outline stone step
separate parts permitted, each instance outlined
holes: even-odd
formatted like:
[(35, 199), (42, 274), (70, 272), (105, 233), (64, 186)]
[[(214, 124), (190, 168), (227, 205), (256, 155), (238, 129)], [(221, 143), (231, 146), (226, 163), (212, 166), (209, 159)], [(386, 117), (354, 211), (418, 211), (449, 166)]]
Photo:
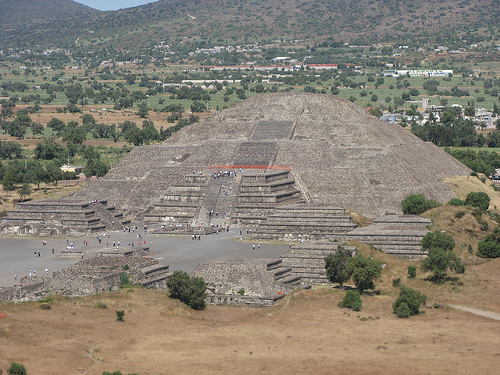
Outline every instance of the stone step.
[(276, 259), (278, 260), (269, 261), (271, 262), (267, 263), (267, 269), (268, 271), (276, 269), (280, 267), (281, 267), (282, 260), (280, 259)]
[(293, 275), (289, 275), (287, 276), (277, 280), (279, 282), (288, 286), (295, 286), (300, 285), (301, 281), (301, 277), (299, 276)]
[(284, 267), (281, 267), (273, 269), (274, 276), (274, 280), (277, 281), (291, 274), (291, 269), (289, 268)]

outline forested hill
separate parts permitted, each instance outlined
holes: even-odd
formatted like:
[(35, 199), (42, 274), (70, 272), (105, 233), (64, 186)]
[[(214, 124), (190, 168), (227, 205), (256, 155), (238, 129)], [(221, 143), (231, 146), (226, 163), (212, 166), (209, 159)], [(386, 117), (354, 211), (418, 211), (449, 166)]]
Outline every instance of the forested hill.
[(0, 47), (39, 44), (51, 45), (75, 42), (109, 44), (120, 47), (139, 46), (146, 42), (195, 39), (216, 42), (249, 42), (278, 39), (323, 41), (340, 40), (358, 43), (371, 43), (385, 41), (443, 43), (450, 40), (490, 36), (499, 32), (500, 7), (497, 0), (446, 0), (440, 1), (418, 0), (163, 0), (137, 7), (102, 13), (69, 0), (0, 0)]
[(21, 25), (32, 22), (35, 24), (48, 22), (54, 19), (59, 19), (76, 16), (81, 17), (94, 17), (101, 12), (76, 2), (69, 0), (0, 0), (0, 26), (4, 29), (16, 28), (16, 25)]

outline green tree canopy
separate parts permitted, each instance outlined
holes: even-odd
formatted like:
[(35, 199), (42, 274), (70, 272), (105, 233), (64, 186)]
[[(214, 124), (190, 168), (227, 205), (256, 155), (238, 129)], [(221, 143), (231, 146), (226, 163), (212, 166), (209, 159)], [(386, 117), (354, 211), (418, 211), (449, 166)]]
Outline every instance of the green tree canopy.
[(178, 299), (188, 305), (192, 308), (200, 311), (206, 307), (205, 298), (206, 285), (204, 279), (199, 277), (191, 277), (184, 271), (176, 270), (166, 283), (169, 290), (170, 296), (172, 298)]
[[(415, 315), (419, 314), (420, 310), (420, 305), (425, 306), (427, 298), (425, 294), (422, 294), (414, 289), (401, 286), (399, 295), (393, 304), (393, 312), (401, 316), (398, 311), (401, 305), (401, 304), (405, 304), (409, 310), (409, 315)], [(406, 317), (405, 315), (401, 317)]]
[(481, 210), (486, 211), (489, 207), (490, 202), (490, 198), (487, 193), (483, 192), (469, 192), (466, 199), (465, 204), (470, 206), (475, 207)]
[(422, 249), (426, 251), (431, 249), (440, 248), (444, 250), (449, 251), (453, 250), (455, 246), (455, 242), (453, 238), (450, 234), (444, 233), (438, 230), (427, 233), (421, 241)]
[(355, 285), (359, 289), (361, 293), (365, 290), (375, 288), (374, 281), (380, 277), (382, 269), (382, 266), (376, 261), (370, 258), (365, 257), (361, 255), (357, 255), (349, 260), (346, 269), (347, 273), (351, 275)]
[(338, 246), (337, 251), (328, 255), (325, 259), (325, 265), (327, 277), (330, 282), (335, 283), (339, 283), (341, 288), (343, 287), (343, 284), (349, 280), (351, 275), (347, 273), (347, 265), (348, 261), (351, 257), (351, 251), (347, 250), (343, 246)]

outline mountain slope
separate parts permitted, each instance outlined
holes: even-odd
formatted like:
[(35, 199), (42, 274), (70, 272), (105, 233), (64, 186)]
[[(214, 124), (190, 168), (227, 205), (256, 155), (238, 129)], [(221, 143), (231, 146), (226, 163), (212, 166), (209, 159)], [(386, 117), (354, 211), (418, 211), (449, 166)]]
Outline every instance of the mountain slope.
[[(438, 43), (444, 39), (462, 38), (464, 33), (471, 30), (475, 32), (489, 28), (498, 30), (500, 13), (497, 0), (447, 0), (439, 2), (424, 0), (204, 0), (163, 0), (137, 7), (108, 12), (99, 12), (67, 0), (50, 1), (46, 0), (27, 1), (0, 0), (0, 15), (6, 3), (11, 14), (3, 25), (0, 37), (0, 44), (29, 42), (46, 44), (52, 42), (70, 42), (88, 35), (91, 40), (113, 38), (113, 44), (119, 46), (139, 45), (145, 41), (193, 38), (216, 41), (245, 41), (287, 39), (327, 40), (331, 38), (348, 41), (415, 40)], [(33, 16), (38, 13), (33, 7), (43, 4), (59, 3), (67, 11), (40, 12), (36, 18), (16, 14), (23, 11)], [(88, 29), (92, 31), (92, 36), (84, 31)], [(76, 10), (77, 5), (84, 8)]]
[(101, 12), (79, 3), (69, 0), (0, 0), (0, 24), (2, 28), (7, 27), (11, 27), (16, 24), (26, 22), (31, 20), (37, 22), (46, 22), (52, 19), (75, 16), (82, 17), (95, 16)]

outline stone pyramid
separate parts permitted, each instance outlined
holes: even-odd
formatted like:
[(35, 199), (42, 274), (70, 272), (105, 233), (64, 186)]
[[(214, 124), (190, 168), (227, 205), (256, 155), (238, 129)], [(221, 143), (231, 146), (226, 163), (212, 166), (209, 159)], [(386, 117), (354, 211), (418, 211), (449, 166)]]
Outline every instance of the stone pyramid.
[[(218, 168), (281, 168), (289, 170), (304, 201), (310, 204), (339, 207), (353, 210), (373, 218), (382, 216), (386, 212), (401, 212), (400, 201), (411, 193), (422, 193), (428, 198), (444, 202), (455, 196), (453, 190), (441, 179), (457, 175), (467, 175), (472, 171), (430, 142), (424, 142), (397, 124), (384, 122), (366, 112), (364, 108), (332, 95), (301, 93), (271, 93), (254, 96), (235, 106), (225, 110), (204, 122), (191, 125), (179, 131), (160, 145), (137, 147), (130, 153), (102, 179), (89, 182), (78, 194), (76, 198), (105, 200), (138, 219), (149, 209), (170, 194), (174, 186), (180, 186), (188, 174), (209, 173)], [(196, 206), (196, 199), (190, 203)]]

